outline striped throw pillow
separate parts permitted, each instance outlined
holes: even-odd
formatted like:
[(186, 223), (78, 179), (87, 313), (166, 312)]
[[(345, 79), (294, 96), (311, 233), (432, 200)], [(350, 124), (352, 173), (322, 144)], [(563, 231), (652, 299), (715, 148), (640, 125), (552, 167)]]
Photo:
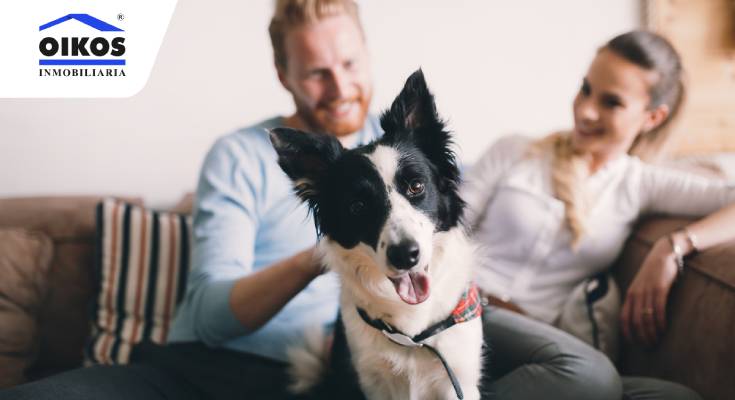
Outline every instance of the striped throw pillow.
[(92, 335), (85, 349), (86, 364), (127, 364), (133, 346), (144, 340), (164, 345), (176, 308), (184, 294), (190, 259), (189, 255), (190, 245), (191, 219), (184, 215), (149, 210), (141, 207), (110, 199), (102, 202), (97, 206), (97, 265), (96, 272), (97, 294), (92, 309)]

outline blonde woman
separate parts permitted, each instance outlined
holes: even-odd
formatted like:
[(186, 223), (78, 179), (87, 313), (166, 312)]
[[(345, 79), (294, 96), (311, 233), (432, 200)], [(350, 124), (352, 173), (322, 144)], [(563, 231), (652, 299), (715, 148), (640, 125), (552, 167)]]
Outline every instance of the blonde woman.
[(494, 380), (488, 384), (489, 392), (508, 399), (555, 398), (618, 399), (622, 398), (669, 399), (694, 399), (700, 396), (680, 385), (647, 378), (619, 377), (609, 361), (589, 346), (552, 327), (561, 310), (562, 304), (575, 286), (608, 267), (617, 256), (639, 215), (655, 212), (706, 217), (654, 244), (625, 297), (620, 320), (625, 338), (653, 345), (666, 329), (666, 297), (679, 272), (676, 251), (683, 255), (735, 238), (735, 188), (686, 173), (671, 171), (644, 162), (658, 156), (666, 143), (667, 128), (680, 110), (684, 96), (683, 73), (679, 55), (665, 39), (650, 32), (634, 31), (614, 38), (599, 50), (587, 71), (573, 105), (574, 128), (536, 141), (517, 136), (500, 139), (482, 157), (466, 178), (462, 196), (468, 204), (466, 223), (489, 254), (477, 277), (483, 291), (521, 309), (526, 316), (492, 308), (486, 315), (486, 337), (492, 349), (490, 367)]

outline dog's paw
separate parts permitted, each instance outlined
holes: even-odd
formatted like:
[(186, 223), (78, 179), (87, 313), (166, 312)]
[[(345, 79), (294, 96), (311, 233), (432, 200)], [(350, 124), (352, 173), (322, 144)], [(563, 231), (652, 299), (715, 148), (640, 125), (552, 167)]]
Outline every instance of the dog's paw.
[(321, 382), (328, 367), (332, 338), (331, 334), (327, 335), (321, 326), (316, 325), (307, 328), (305, 335), (304, 346), (293, 347), (287, 348), (287, 354), (289, 361), (289, 367), (288, 371), (291, 381), (288, 389), (291, 393), (300, 394), (305, 393)]

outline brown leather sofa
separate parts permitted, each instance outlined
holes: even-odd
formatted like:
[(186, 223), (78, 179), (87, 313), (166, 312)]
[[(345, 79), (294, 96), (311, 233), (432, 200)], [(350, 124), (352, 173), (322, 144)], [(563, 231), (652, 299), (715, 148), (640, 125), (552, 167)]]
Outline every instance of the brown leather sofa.
[[(0, 199), (0, 387), (13, 385), (82, 365), (82, 348), (90, 331), (88, 308), (93, 294), (93, 269), (95, 229), (94, 208), (101, 196)], [(735, 399), (735, 256), (735, 242), (703, 252), (689, 259), (685, 276), (675, 284), (671, 294), (669, 308), (670, 321), (668, 331), (659, 346), (649, 349), (627, 344), (623, 346), (619, 366), (623, 373), (659, 377), (681, 382), (697, 390), (707, 399)], [(613, 269), (624, 291), (655, 239), (681, 226), (686, 220), (664, 217), (645, 221), (635, 230)], [(191, 202), (190, 197), (173, 211), (188, 212)]]

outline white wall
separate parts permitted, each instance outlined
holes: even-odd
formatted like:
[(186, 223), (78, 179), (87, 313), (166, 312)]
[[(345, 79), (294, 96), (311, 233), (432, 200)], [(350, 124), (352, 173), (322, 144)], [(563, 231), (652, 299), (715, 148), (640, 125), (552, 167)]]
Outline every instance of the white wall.
[[(272, 1), (260, 0), (211, 2), (180, 0), (146, 88), (130, 99), (79, 99), (31, 100), (0, 99), (0, 196), (112, 193), (143, 196), (153, 206), (169, 206), (195, 187), (198, 168), (207, 149), (216, 137), (235, 128), (273, 115), (293, 112), (289, 95), (277, 84), (266, 30)], [(437, 100), (439, 110), (456, 133), (462, 160), (471, 163), (498, 136), (518, 132), (536, 136), (571, 125), (571, 101), (595, 49), (614, 34), (639, 26), (639, 0), (399, 0), (362, 0), (361, 7), (373, 65), (375, 88), (373, 110), (377, 112), (388, 106), (407, 76), (421, 65)]]

